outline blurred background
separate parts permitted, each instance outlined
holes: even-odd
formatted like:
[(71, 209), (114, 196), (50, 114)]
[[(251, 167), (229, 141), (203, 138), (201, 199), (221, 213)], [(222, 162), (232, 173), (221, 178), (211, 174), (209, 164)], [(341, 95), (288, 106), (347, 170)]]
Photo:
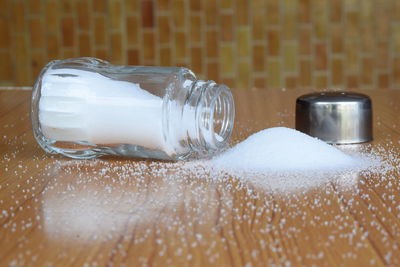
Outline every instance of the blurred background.
[(400, 88), (400, 0), (394, 0), (189, 0), (0, 0), (0, 86), (32, 86), (41, 68), (50, 60), (84, 56), (101, 58), (116, 64), (178, 66), (190, 67), (201, 79), (213, 79), (234, 88), (362, 88)]

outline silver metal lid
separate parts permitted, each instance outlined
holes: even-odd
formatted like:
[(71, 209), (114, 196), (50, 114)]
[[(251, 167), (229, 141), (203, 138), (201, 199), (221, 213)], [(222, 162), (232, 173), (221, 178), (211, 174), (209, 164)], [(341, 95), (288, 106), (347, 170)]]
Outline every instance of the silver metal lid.
[(336, 144), (347, 144), (367, 142), (372, 140), (372, 105), (371, 100), (367, 95), (351, 92), (321, 92), (304, 95), (297, 98), (296, 105), (296, 129), (300, 131), (320, 139), (326, 142)]

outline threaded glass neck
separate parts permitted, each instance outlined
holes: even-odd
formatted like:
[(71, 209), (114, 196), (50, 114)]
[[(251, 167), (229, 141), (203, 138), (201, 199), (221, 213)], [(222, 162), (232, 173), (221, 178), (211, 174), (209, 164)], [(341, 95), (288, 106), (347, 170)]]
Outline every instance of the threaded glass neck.
[(188, 131), (188, 141), (193, 150), (201, 157), (213, 154), (227, 147), (232, 133), (234, 121), (234, 102), (232, 94), (228, 87), (217, 84), (213, 81), (206, 81), (196, 80), (191, 86), (190, 94), (186, 103), (184, 113), (192, 118)]

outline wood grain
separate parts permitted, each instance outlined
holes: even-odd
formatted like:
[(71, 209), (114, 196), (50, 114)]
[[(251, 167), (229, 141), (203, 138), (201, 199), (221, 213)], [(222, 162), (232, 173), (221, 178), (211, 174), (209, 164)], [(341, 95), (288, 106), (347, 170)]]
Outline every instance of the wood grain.
[[(293, 190), (286, 187), (276, 189), (273, 184), (261, 185), (235, 178), (192, 177), (189, 173), (177, 173), (172, 164), (148, 160), (105, 158), (100, 160), (80, 161), (47, 154), (38, 147), (31, 133), (29, 113), (30, 91), (0, 90), (0, 266), (102, 266), (106, 265), (149, 266), (258, 266), (266, 265), (317, 266), (343, 265), (347, 266), (400, 265), (400, 182), (399, 154), (400, 148), (400, 91), (382, 90), (366, 91), (373, 98), (374, 114), (374, 141), (355, 148), (381, 149), (381, 155), (390, 156), (386, 172), (377, 173), (367, 172), (348, 174), (347, 180), (330, 180), (322, 183)], [(294, 127), (294, 105), (296, 97), (305, 92), (300, 90), (235, 90), (237, 115), (233, 142), (240, 141), (258, 130), (279, 125)]]

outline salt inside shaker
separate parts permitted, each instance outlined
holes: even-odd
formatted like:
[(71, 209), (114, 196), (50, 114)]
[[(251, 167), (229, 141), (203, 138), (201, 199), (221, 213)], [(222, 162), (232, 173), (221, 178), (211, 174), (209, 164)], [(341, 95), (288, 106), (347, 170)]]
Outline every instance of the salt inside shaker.
[(77, 59), (56, 60), (47, 64), (39, 75), (32, 92), (31, 116), (34, 135), (40, 146), (49, 153), (62, 154), (69, 157), (86, 159), (107, 155), (113, 155), (173, 160), (206, 157), (227, 147), (232, 131), (234, 120), (234, 103), (232, 94), (228, 87), (209, 81), (198, 80), (192, 71), (186, 68), (176, 67), (115, 66), (105, 61), (93, 58), (75, 58)]

